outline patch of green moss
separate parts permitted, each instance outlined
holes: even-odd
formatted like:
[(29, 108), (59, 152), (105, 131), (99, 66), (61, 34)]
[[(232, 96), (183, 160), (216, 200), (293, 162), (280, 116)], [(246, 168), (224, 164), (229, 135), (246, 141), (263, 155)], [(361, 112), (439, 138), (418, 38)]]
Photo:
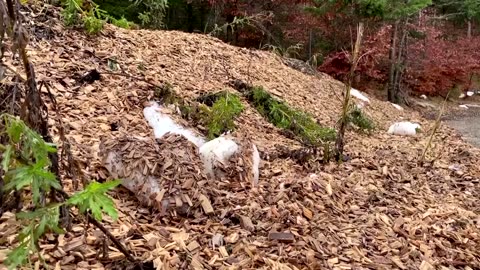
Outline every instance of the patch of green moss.
[(206, 105), (210, 107), (212, 107), (215, 102), (222, 97), (224, 97), (230, 94), (231, 95), (228, 91), (218, 91), (220, 92), (210, 93), (200, 96), (195, 100), (198, 102)]
[(361, 131), (366, 132), (374, 131), (375, 127), (373, 120), (369, 117), (359, 108), (355, 106), (354, 108), (350, 110), (347, 116), (347, 122), (354, 125), (356, 127)]
[(253, 87), (247, 95), (248, 99), (262, 116), (263, 116), (270, 122), (279, 128), (291, 131), (294, 134), (304, 143), (311, 145), (318, 146), (328, 141), (334, 141), (336, 136), (336, 131), (331, 128), (321, 126), (316, 122), (312, 116), (306, 113), (292, 108), (285, 103), (273, 97), (261, 87)]
[(213, 104), (208, 115), (207, 119), (206, 124), (208, 131), (207, 135), (209, 139), (212, 139), (219, 136), (224, 132), (231, 131), (235, 129), (235, 125), (234, 121), (243, 110), (243, 106), (239, 97), (235, 95), (230, 93), (226, 93), (218, 98)]

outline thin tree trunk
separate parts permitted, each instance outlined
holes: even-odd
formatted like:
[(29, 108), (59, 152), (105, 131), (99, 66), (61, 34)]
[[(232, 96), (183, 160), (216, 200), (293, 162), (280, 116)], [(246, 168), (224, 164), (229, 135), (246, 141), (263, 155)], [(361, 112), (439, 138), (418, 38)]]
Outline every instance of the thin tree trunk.
[(350, 95), (352, 82), (356, 68), (358, 63), (359, 55), (363, 33), (364, 29), (363, 22), (358, 22), (356, 42), (353, 49), (350, 72), (348, 76), (347, 82), (345, 85), (346, 89), (344, 99), (340, 124), (336, 139), (335, 146), (335, 157), (337, 161), (343, 159), (344, 143), (344, 136), (346, 128), (347, 122), (347, 115), (350, 108)]
[(404, 97), (401, 93), (400, 82), (403, 75), (404, 68), (405, 62), (405, 54), (407, 34), (407, 20), (401, 21), (400, 32), (396, 34), (401, 36), (400, 43), (398, 46), (398, 51), (396, 63), (395, 67), (394, 82), (394, 94), (393, 98), (394, 98), (393, 102), (399, 104), (403, 103)]
[(467, 34), (467, 38), (469, 39), (471, 38), (472, 30), (472, 24), (471, 20), (468, 20), (467, 24), (468, 24)]
[(313, 36), (312, 29), (310, 29), (309, 34), (309, 52), (308, 59), (311, 59), (312, 55), (312, 50)]
[(396, 61), (396, 42), (398, 33), (398, 21), (394, 21), (396, 22), (392, 25), (392, 30), (389, 56), (390, 64), (389, 79), (388, 90), (388, 99), (389, 101), (394, 102), (395, 83)]

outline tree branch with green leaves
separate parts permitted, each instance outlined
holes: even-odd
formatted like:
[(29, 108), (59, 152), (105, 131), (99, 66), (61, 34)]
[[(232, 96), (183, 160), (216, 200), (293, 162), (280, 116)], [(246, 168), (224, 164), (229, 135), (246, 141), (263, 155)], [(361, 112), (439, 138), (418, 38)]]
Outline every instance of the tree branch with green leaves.
[(77, 207), (81, 213), (87, 215), (91, 214), (96, 221), (101, 221), (104, 213), (115, 220), (119, 217), (113, 201), (106, 193), (121, 183), (117, 180), (100, 183), (93, 181), (81, 191), (74, 194), (64, 202), (56, 202), (50, 201), (40, 194), (54, 189), (64, 193), (58, 179), (50, 170), (51, 163), (48, 154), (57, 151), (55, 144), (45, 142), (39, 134), (30, 128), (19, 118), (9, 114), (2, 114), (0, 118), (3, 122), (2, 136), (6, 136), (8, 142), (4, 145), (0, 145), (2, 156), (1, 167), (3, 171), (3, 177), (5, 184), (2, 189), (3, 192), (10, 193), (14, 191), (21, 192), (31, 197), (32, 210), (17, 213), (16, 217), (24, 226), (18, 236), (18, 246), (9, 253), (5, 262), (11, 270), (26, 264), (32, 265), (31, 254), (37, 252), (39, 259), (43, 261), (38, 243), (46, 233), (52, 233), (61, 234), (65, 232), (59, 227), (60, 217), (60, 207), (66, 205), (70, 207)]

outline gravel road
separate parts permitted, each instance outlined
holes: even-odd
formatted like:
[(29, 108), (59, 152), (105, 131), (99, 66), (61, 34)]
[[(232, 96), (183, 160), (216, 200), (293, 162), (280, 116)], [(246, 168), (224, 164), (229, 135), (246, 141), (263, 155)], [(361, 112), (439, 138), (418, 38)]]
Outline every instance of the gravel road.
[(444, 123), (455, 129), (462, 134), (462, 137), (467, 141), (476, 147), (480, 147), (480, 108), (473, 107), (461, 112), (453, 113), (445, 118)]

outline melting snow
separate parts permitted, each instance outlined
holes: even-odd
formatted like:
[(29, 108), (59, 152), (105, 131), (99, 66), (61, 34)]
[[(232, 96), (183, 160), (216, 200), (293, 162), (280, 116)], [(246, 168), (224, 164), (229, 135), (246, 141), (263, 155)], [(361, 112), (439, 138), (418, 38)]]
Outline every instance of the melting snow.
[(161, 106), (154, 102), (151, 106), (145, 107), (143, 112), (145, 118), (148, 122), (150, 126), (154, 129), (154, 134), (155, 138), (160, 138), (169, 132), (172, 133), (182, 135), (198, 147), (202, 146), (206, 141), (201, 137), (196, 135), (191, 131), (181, 126), (176, 123), (166, 114), (160, 112)]
[(200, 147), (199, 151), (203, 162), (205, 167), (206, 172), (209, 176), (213, 177), (215, 176), (213, 168), (214, 162), (217, 161), (221, 162), (222, 164), (226, 164), (231, 156), (235, 154), (239, 149), (239, 147), (233, 140), (227, 139), (224, 137), (219, 137), (207, 142)]
[[(159, 111), (162, 107), (158, 104), (154, 102), (152, 105), (145, 107), (143, 112), (145, 118), (149, 124), (154, 130), (154, 134), (155, 138), (160, 138), (168, 133), (172, 133), (182, 135), (197, 146), (203, 162), (206, 173), (211, 177), (215, 177), (213, 166), (215, 162), (219, 162), (226, 164), (233, 155), (239, 151), (240, 147), (235, 141), (226, 138), (222, 136), (207, 142), (203, 137), (197, 135), (193, 132), (178, 124), (168, 115)], [(252, 162), (253, 166), (252, 170), (254, 185), (258, 184), (259, 173), (260, 156), (256, 146), (253, 144)]]
[(367, 97), (358, 90), (353, 88), (351, 88), (351, 90), (350, 94), (355, 97), (363, 101), (368, 103), (369, 102), (370, 102), (369, 98)]
[(391, 103), (393, 107), (394, 107), (399, 110), (402, 111), (404, 110), (402, 106), (401, 108), (401, 106), (397, 104)]
[(398, 122), (391, 125), (388, 131), (388, 134), (400, 135), (404, 135), (411, 136), (416, 135), (417, 131), (417, 129), (420, 129), (420, 125), (416, 123), (408, 122)]

